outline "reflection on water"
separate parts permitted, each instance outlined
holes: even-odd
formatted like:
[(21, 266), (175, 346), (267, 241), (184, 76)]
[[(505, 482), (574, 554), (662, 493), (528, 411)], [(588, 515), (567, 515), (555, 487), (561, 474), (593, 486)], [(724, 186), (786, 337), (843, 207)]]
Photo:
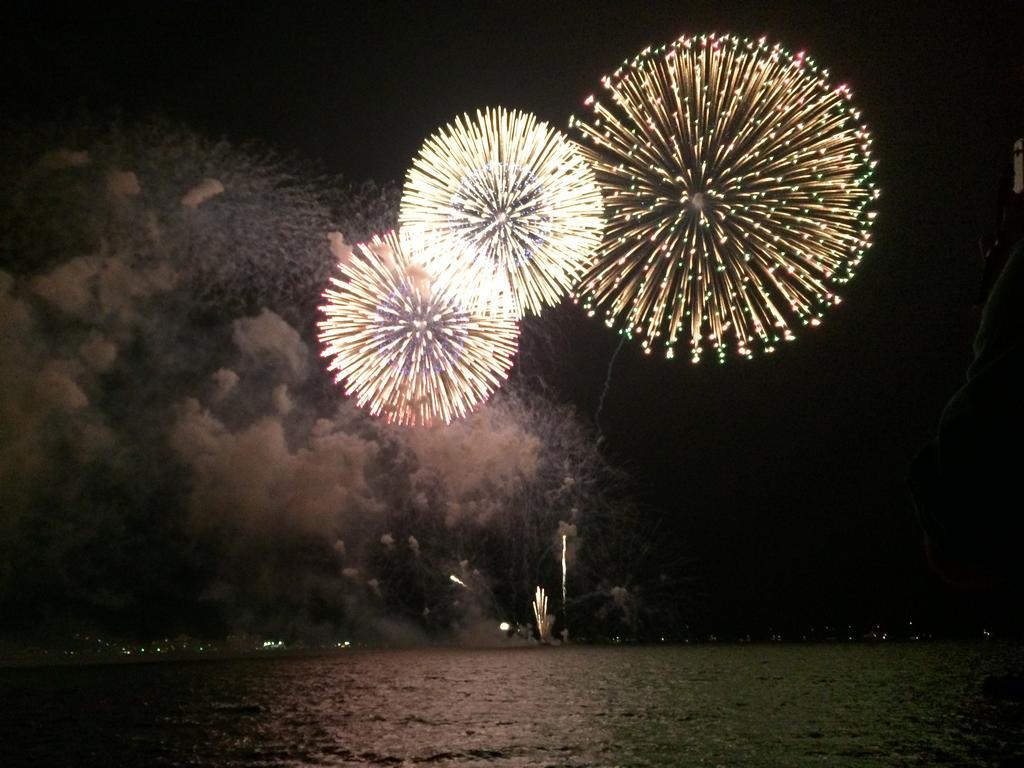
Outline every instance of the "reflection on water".
[(1024, 754), (1024, 704), (987, 700), (980, 692), (984, 675), (1024, 669), (1024, 649), (1016, 645), (893, 644), (714, 646), (466, 650), (353, 651), (317, 657), (0, 670), (0, 765), (164, 765), (357, 766), (398, 765), (521, 766), (730, 766), (997, 765)]

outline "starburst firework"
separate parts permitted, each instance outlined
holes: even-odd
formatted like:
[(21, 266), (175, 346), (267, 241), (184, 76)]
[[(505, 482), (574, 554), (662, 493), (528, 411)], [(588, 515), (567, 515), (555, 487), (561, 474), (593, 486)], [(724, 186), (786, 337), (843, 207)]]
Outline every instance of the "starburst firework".
[(446, 423), (463, 416), (485, 401), (507, 376), (517, 347), (518, 325), (512, 314), (497, 309), (480, 314), (469, 311), (457, 290), (444, 280), (435, 280), (413, 261), (417, 250), (410, 240), (392, 233), (357, 246), (351, 257), (338, 264), (344, 279), (331, 278), (334, 288), (324, 291), (326, 302), (321, 308), (326, 317), (319, 325), (324, 357), (331, 358), (328, 369), (336, 372), (336, 381), (344, 381), (346, 394), (355, 396), (358, 407), (367, 407), (373, 415), (384, 414), (389, 422), (406, 425), (428, 425), (440, 421)]
[(646, 49), (602, 81), (609, 100), (587, 99), (594, 118), (570, 121), (583, 133), (586, 156), (593, 164), (604, 193), (608, 223), (600, 254), (576, 291), (591, 315), (603, 308), (607, 325), (640, 337), (647, 353), (658, 340), (670, 358), (679, 337), (686, 339), (695, 363), (708, 346), (724, 361), (731, 342), (738, 354), (750, 357), (756, 344), (771, 353), (777, 342), (793, 338), (790, 322), (817, 325), (826, 308), (841, 301), (834, 288), (850, 278), (870, 244), (871, 203), (878, 195), (872, 182), (871, 138), (852, 102), (849, 87), (829, 85), (828, 73), (803, 54), (738, 37), (709, 35), (696, 38), (684, 37), (658, 49)]
[(601, 195), (593, 173), (573, 142), (529, 113), (497, 108), (462, 116), (427, 139), (407, 175), (400, 211), (401, 228), (429, 246), (427, 253), (429, 268), (460, 280), (471, 296), (480, 297), (479, 275), (500, 277), (501, 281), (485, 280), (486, 285), (507, 285), (506, 298), (515, 314), (539, 313), (543, 306), (557, 304), (575, 285), (600, 242), (603, 225)]

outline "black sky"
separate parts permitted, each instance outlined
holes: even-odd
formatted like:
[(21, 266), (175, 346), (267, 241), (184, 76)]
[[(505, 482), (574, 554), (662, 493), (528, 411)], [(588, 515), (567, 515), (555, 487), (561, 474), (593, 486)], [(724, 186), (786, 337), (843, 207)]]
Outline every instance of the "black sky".
[[(717, 31), (778, 40), (793, 50), (805, 49), (851, 87), (875, 138), (881, 196), (874, 246), (838, 308), (822, 325), (771, 357), (696, 366), (623, 349), (616, 362), (602, 420), (609, 450), (671, 518), (678, 549), (699, 559), (715, 615), (725, 624), (896, 619), (966, 610), (930, 583), (923, 567), (905, 476), (912, 457), (933, 432), (942, 406), (962, 380), (977, 319), (973, 303), (981, 270), (974, 242), (994, 219), (996, 185), (1014, 136), (1024, 131), (1024, 64), (1014, 3), (952, 4), (940, 12), (917, 3), (670, 2), (640, 3), (599, 1), (582, 3), (145, 3), (122, 12), (21, 1), (5, 14), (1, 60), (5, 111), (49, 115), (117, 108), (128, 118), (160, 114), (210, 135), (263, 142), (310, 158), (351, 180), (399, 180), (423, 138), (458, 113), (495, 103), (531, 111), (560, 127), (622, 58), (685, 33)], [(573, 312), (562, 312), (557, 335), (567, 355), (545, 375), (586, 415), (593, 415), (617, 337)]]

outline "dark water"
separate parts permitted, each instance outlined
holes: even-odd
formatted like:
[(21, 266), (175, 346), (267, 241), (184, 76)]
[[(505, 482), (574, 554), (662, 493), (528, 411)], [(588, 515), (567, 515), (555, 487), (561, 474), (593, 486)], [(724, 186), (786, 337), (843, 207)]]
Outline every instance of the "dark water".
[(379, 766), (863, 766), (1014, 765), (1024, 758), (1024, 704), (986, 699), (980, 691), (984, 675), (1024, 669), (1024, 648), (1014, 645), (891, 644), (710, 646), (480, 650), (352, 651), (324, 657), (215, 660), (78, 667), (0, 669), (0, 766), (42, 765)]

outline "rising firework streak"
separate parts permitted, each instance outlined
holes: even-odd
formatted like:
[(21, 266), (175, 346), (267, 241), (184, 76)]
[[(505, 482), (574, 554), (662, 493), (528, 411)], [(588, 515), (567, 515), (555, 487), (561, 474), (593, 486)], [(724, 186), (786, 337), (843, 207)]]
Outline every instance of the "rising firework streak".
[(547, 611), (547, 597), (543, 588), (539, 586), (536, 589), (533, 607), (539, 637), (542, 642), (549, 642), (551, 629), (549, 622)]

